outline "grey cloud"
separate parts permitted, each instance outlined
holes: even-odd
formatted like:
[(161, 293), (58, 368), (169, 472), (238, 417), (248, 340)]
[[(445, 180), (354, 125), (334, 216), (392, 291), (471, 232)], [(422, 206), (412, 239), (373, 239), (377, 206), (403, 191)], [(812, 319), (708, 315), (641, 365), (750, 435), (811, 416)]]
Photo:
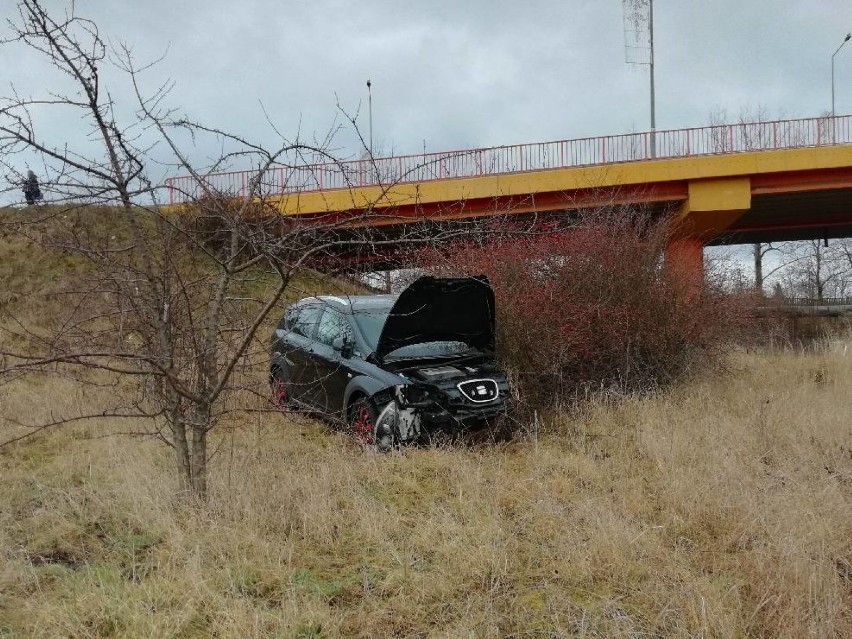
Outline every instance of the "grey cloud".
[[(402, 153), (421, 152), (424, 138), (430, 150), (620, 133), (648, 128), (648, 82), (646, 68), (629, 67), (624, 61), (621, 3), (616, 0), (598, 1), (435, 0), (428, 2), (377, 0), (252, 1), (236, 3), (223, 0), (146, 1), (91, 0), (77, 3), (77, 11), (95, 18), (112, 41), (128, 41), (142, 61), (153, 59), (169, 48), (168, 57), (144, 80), (151, 89), (168, 75), (177, 82), (170, 102), (196, 118), (261, 139), (270, 135), (259, 102), (284, 132), (323, 135), (338, 117), (335, 99), (352, 112), (361, 107), (359, 122), (366, 130), (366, 79), (373, 80), (374, 129), (383, 148)], [(722, 108), (734, 116), (745, 106), (763, 105), (770, 114), (795, 117), (816, 115), (830, 107), (829, 61), (832, 52), (852, 25), (852, 6), (840, 0), (803, 3), (797, 0), (684, 0), (656, 2), (658, 128), (705, 125), (710, 112)], [(27, 54), (0, 70), (0, 83), (36, 86), (54, 81), (45, 66)], [(852, 112), (852, 45), (838, 57), (837, 111)], [(358, 154), (355, 135), (344, 131), (336, 142), (344, 156)], [(76, 125), (59, 117), (47, 122), (44, 130), (59, 136)], [(115, 98), (128, 101), (127, 83), (118, 78)], [(0, 18), (10, 17), (14, 3), (9, 0), (0, 9)]]

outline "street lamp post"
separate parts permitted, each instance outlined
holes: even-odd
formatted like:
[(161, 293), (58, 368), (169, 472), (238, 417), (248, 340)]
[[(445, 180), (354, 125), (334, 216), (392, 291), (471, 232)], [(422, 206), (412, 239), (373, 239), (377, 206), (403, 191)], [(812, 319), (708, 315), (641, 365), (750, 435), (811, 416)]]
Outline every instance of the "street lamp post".
[(852, 37), (852, 31), (845, 36), (845, 37), (842, 43), (840, 44), (832, 55), (831, 60), (831, 108), (832, 124), (833, 138), (834, 138), (836, 122), (835, 117), (836, 114), (835, 109), (835, 57), (841, 49)]
[(368, 89), (368, 106), (369, 128), (369, 148), (368, 148), (371, 159), (373, 155), (373, 141), (372, 118), (372, 109), (371, 86), (371, 81), (368, 79), (366, 84)]
[[(371, 179), (378, 181), (378, 173), (374, 156), (373, 155), (373, 135), (372, 112), (372, 106), (371, 81), (369, 78), (366, 83), (368, 91), (368, 116), (369, 138), (369, 160)], [(384, 276), (384, 288), (387, 293), (391, 293), (393, 287), (392, 270), (385, 270), (383, 274)]]

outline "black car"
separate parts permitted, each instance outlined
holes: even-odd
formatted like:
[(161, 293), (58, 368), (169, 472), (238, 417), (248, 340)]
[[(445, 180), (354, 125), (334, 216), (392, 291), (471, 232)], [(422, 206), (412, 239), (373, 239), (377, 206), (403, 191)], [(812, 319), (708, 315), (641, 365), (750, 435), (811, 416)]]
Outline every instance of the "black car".
[(276, 403), (316, 410), (346, 424), (358, 442), (383, 448), (425, 439), (435, 432), (454, 433), (486, 427), (506, 411), (509, 395), (508, 379), (495, 363), (495, 307), (493, 290), (485, 277), (457, 278), (420, 277), (399, 295), (328, 296), (310, 297), (293, 304), (286, 311), (271, 340), (270, 381)]

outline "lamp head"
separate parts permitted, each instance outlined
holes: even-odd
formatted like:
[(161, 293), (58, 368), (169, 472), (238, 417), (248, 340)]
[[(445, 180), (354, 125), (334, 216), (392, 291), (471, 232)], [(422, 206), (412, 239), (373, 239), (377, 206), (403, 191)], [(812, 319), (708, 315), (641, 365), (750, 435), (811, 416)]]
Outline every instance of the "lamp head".
[(847, 32), (846, 38), (845, 36), (844, 42), (846, 42), (852, 39), (852, 32), (848, 33)]

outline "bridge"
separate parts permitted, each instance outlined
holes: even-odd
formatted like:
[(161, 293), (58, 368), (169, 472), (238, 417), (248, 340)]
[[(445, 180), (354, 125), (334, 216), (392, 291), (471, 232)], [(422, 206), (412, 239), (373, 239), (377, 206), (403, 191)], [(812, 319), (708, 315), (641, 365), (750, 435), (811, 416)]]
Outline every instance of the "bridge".
[(852, 314), (852, 297), (795, 298), (769, 299), (770, 304), (759, 308), (760, 311), (765, 313), (780, 312), (788, 316), (839, 317)]
[[(427, 221), (449, 221), (509, 214), (558, 213), (618, 204), (640, 204), (673, 217), (674, 229), (669, 252), (670, 259), (684, 269), (700, 271), (705, 244), (728, 244), (851, 236), (852, 232), (852, 116), (842, 116), (732, 124), (435, 153), (275, 167), (263, 174), (259, 189), (285, 216), (355, 226), (383, 227)], [(205, 175), (206, 186), (217, 192), (244, 197), (256, 173), (250, 170)], [(171, 205), (190, 201), (205, 191), (192, 176), (170, 178), (167, 183)]]

